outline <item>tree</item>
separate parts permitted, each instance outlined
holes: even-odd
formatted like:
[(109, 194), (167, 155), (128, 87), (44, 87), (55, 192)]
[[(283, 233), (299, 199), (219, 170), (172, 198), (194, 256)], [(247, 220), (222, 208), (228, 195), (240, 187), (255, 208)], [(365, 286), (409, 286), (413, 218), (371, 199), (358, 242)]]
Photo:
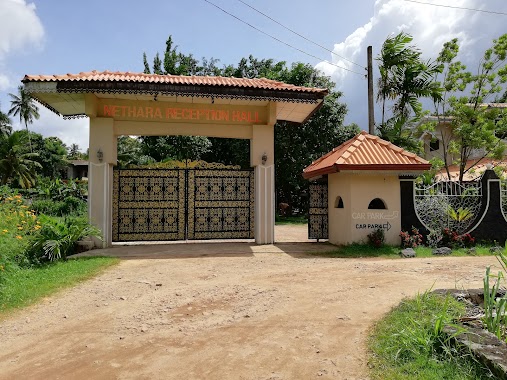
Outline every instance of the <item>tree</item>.
[[(456, 60), (459, 51), (458, 40), (455, 39), (445, 44), (439, 56), (438, 60), (443, 67), (442, 85), (445, 89), (444, 95), (440, 101), (435, 102), (436, 113), (440, 119), (445, 116), (449, 117), (450, 123), (450, 130), (447, 136), (441, 136), (445, 154), (443, 158), (446, 170), (449, 176), (449, 166), (455, 163), (459, 165), (459, 181), (463, 181), (464, 174), (472, 169), (486, 157), (502, 158), (506, 146), (502, 140), (507, 134), (507, 113), (506, 109), (490, 108), (484, 105), (490, 97), (499, 96), (504, 90), (503, 86), (507, 83), (507, 33), (494, 40), (491, 47), (486, 50), (480, 62), (475, 75), (466, 71), (466, 67)], [(447, 157), (447, 152), (454, 154), (454, 161), (450, 161)]]
[(12, 131), (11, 122), (7, 114), (3, 113), (0, 109), (0, 137), (4, 136), (5, 137), (9, 135)]
[(34, 160), (39, 155), (36, 153), (25, 152), (25, 148), (27, 140), (26, 135), (23, 131), (17, 131), (7, 136), (0, 138), (0, 185), (11, 184), (24, 188), (30, 188), (34, 186), (36, 181), (36, 168), (41, 168), (40, 164)]
[[(35, 103), (35, 102), (30, 93), (25, 90), (24, 86), (18, 86), (18, 95), (8, 93), (11, 98), (11, 107), (7, 114), (10, 116), (19, 116), (20, 123), (24, 122), (27, 132), (28, 130), (28, 123), (32, 124), (34, 119), (39, 119), (40, 116), (38, 108)], [(28, 140), (31, 150), (31, 143), (30, 136), (28, 136)]]
[(81, 152), (79, 147), (78, 144), (72, 143), (74, 144), (71, 144), (68, 150), (67, 157), (68, 160), (83, 160), (84, 158), (84, 153)]
[[(418, 143), (413, 139), (411, 131), (407, 126), (411, 123), (420, 119), (423, 109), (419, 98), (430, 98), (436, 101), (441, 99), (442, 89), (434, 80), (434, 76), (441, 71), (441, 66), (436, 62), (422, 60), (421, 51), (414, 46), (409, 44), (413, 41), (413, 37), (408, 34), (402, 32), (397, 35), (386, 39), (378, 56), (380, 76), (378, 83), (377, 101), (381, 103), (382, 109), (382, 121), (378, 128), (379, 133), (382, 138), (410, 150), (417, 150)], [(388, 102), (392, 102), (390, 108), (392, 116), (386, 120), (386, 110)]]
[(200, 160), (203, 155), (209, 151), (211, 144), (207, 137), (193, 136), (140, 136), (142, 154), (150, 157), (155, 161), (160, 162), (170, 160), (175, 160), (180, 161), (189, 160), (193, 161)]

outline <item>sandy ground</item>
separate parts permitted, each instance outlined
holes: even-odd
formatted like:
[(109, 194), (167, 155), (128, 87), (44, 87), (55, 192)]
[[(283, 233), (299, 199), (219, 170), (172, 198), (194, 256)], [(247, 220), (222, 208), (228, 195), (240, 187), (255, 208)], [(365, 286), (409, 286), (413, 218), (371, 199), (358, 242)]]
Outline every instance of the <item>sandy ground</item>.
[(126, 257), (121, 263), (98, 277), (17, 313), (0, 324), (0, 379), (296, 379), (367, 379), (366, 336), (372, 324), (403, 298), (431, 288), (456, 287), (480, 287), (485, 266), (495, 264), (494, 257), (410, 259), (330, 259), (304, 255), (305, 251), (329, 249), (329, 245), (301, 244), (282, 243), (272, 246), (257, 246), (249, 243), (165, 245), (142, 247), (117, 247), (102, 252)]

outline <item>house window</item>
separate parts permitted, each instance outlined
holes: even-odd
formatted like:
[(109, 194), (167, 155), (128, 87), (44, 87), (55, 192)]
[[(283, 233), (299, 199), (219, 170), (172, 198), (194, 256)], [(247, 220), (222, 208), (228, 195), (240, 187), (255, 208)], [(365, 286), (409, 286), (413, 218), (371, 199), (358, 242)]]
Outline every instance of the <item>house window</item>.
[(369, 203), (368, 208), (369, 209), (387, 209), (387, 208), (383, 200), (379, 198), (375, 198)]
[(430, 141), (430, 151), (438, 151), (439, 149), (439, 140), (435, 138)]
[(336, 208), (344, 208), (344, 206), (342, 198), (339, 196), (338, 195), (335, 201), (334, 206)]

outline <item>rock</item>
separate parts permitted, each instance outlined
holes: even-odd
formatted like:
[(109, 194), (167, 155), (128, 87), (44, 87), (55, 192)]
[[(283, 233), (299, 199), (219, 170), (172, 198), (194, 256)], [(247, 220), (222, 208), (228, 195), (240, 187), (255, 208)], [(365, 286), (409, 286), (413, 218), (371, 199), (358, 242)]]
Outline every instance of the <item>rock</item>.
[(476, 248), (473, 247), (468, 249), (467, 248), (466, 253), (468, 255), (476, 255), (477, 253)]
[(492, 253), (502, 252), (504, 248), (500, 246), (492, 246), (494, 247), (490, 247), (489, 251)]
[(68, 318), (68, 315), (66, 314), (62, 317), (66, 319)]
[(146, 327), (141, 327), (141, 330), (139, 330), (143, 333), (144, 333), (148, 330), (147, 329)]
[(452, 251), (450, 248), (446, 247), (441, 247), (433, 250), (432, 253), (434, 255), (449, 255), (453, 252)]
[(122, 300), (126, 300), (127, 298), (123, 296), (120, 296), (119, 299)]
[(416, 257), (416, 252), (411, 248), (406, 248), (401, 251), (400, 250), (400, 255), (404, 258), (411, 258)]
[(30, 318), (28, 317), (26, 317), (26, 323), (30, 323)]
[(155, 285), (158, 287), (162, 286), (162, 283), (156, 283)]

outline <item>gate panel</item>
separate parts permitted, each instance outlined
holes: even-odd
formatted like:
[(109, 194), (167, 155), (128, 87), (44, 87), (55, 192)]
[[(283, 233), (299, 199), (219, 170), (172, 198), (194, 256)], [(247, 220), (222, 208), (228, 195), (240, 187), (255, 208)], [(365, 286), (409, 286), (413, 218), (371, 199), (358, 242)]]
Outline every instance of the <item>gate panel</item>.
[(254, 172), (250, 170), (190, 169), (188, 173), (188, 198), (187, 202), (188, 212), (188, 239), (194, 240), (203, 239), (231, 239), (254, 238)]
[(122, 169), (113, 171), (113, 212), (112, 219), (113, 241), (181, 240), (185, 239), (185, 171), (178, 169)]
[(310, 198), (309, 196), (309, 210), (308, 233), (308, 239), (328, 239), (328, 183), (314, 182), (309, 185)]

